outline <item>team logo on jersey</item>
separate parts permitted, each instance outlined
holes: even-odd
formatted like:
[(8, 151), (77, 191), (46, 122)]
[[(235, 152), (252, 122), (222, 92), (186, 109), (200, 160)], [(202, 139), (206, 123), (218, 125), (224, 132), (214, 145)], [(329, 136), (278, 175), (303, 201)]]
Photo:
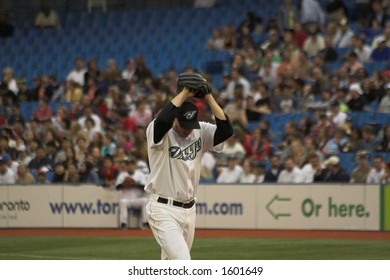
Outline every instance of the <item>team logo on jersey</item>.
[(183, 116), (188, 120), (190, 120), (194, 118), (197, 112), (195, 109), (194, 111), (190, 111), (186, 112)]
[(171, 158), (175, 158), (181, 160), (187, 161), (188, 160), (193, 160), (195, 159), (197, 154), (201, 149), (201, 138), (200, 138), (193, 143), (183, 150), (178, 146), (171, 146), (169, 149), (169, 154)]

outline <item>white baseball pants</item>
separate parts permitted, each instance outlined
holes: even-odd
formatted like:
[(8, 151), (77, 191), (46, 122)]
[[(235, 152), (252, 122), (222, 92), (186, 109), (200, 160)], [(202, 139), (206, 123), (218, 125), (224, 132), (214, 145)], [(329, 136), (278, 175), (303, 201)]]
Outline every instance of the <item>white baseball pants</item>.
[(156, 201), (159, 196), (151, 194), (149, 198), (149, 202), (147, 206), (148, 222), (156, 240), (161, 248), (161, 260), (191, 260), (190, 251), (193, 243), (195, 227), (196, 209), (195, 205), (191, 208), (187, 209), (175, 206), (172, 205), (172, 199), (169, 199), (168, 205)]

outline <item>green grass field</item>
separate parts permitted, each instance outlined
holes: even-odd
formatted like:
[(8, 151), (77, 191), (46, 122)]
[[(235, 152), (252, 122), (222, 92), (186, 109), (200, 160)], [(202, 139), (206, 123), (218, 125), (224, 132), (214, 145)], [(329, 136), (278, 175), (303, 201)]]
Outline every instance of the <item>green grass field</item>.
[[(291, 239), (257, 238), (195, 238), (191, 255), (194, 260), (361, 260), (390, 260), (390, 241), (382, 240), (356, 240), (334, 239)], [(160, 259), (160, 249), (152, 237), (61, 237), (56, 236), (50, 237), (2, 237), (0, 239), (0, 259), (5, 260), (96, 260), (132, 259), (137, 260)]]

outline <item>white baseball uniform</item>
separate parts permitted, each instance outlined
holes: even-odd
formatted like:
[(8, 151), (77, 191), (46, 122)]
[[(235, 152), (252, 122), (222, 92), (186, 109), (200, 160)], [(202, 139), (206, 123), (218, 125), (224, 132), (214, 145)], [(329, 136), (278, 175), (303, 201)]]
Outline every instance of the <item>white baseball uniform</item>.
[(148, 126), (146, 132), (148, 143), (148, 154), (151, 171), (144, 188), (149, 195), (149, 202), (147, 206), (148, 221), (156, 239), (162, 250), (162, 259), (190, 259), (190, 250), (192, 246), (194, 236), (195, 224), (196, 207), (194, 207), (196, 193), (199, 182), (201, 167), (202, 154), (208, 150), (221, 151), (223, 147), (223, 142), (214, 147), (214, 136), (217, 126), (213, 124), (203, 122), (199, 122), (201, 129), (194, 129), (187, 138), (182, 138), (171, 128), (157, 144), (153, 142), (155, 130), (154, 120)]
[[(128, 219), (128, 208), (134, 207), (135, 208), (139, 208), (141, 212), (141, 219), (143, 224), (147, 222), (146, 206), (149, 201), (145, 195), (143, 190), (136, 187), (129, 189), (119, 189), (120, 194), (119, 205), (119, 216), (120, 224), (126, 224), (127, 227)], [(146, 180), (146, 176), (139, 170), (135, 170), (131, 176), (128, 172), (124, 171), (119, 173), (115, 184), (117, 186), (123, 183), (126, 177), (130, 177), (134, 179), (137, 184), (141, 185), (145, 185)]]

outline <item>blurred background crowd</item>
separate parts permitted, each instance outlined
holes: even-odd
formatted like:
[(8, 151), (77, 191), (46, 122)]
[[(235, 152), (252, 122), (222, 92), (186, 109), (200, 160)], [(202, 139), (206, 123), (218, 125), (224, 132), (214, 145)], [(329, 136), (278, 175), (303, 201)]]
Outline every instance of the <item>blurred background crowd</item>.
[[(0, 87), (0, 184), (89, 183), (112, 188), (117, 176), (119, 162), (131, 158), (136, 160), (136, 167), (147, 175), (149, 171), (145, 135), (146, 126), (176, 93), (176, 77), (179, 72), (199, 71), (211, 81), (215, 96), (233, 123), (235, 132), (220, 154), (205, 153), (202, 163), (201, 182), (224, 183), (257, 183), (268, 182), (291, 183), (334, 182), (370, 183), (390, 183), (390, 2), (378, 0), (331, 0), (235, 1), (163, 1), (168, 7), (153, 7), (154, 1), (145, 1), (143, 5), (134, 0), (128, 8), (125, 1), (85, 1), (85, 7), (71, 7), (72, 1), (41, 1), (31, 9), (22, 9), (21, 1), (3, 1), (0, 14), (0, 41), (2, 77)], [(204, 101), (195, 99), (202, 121), (213, 122), (211, 113)]]

